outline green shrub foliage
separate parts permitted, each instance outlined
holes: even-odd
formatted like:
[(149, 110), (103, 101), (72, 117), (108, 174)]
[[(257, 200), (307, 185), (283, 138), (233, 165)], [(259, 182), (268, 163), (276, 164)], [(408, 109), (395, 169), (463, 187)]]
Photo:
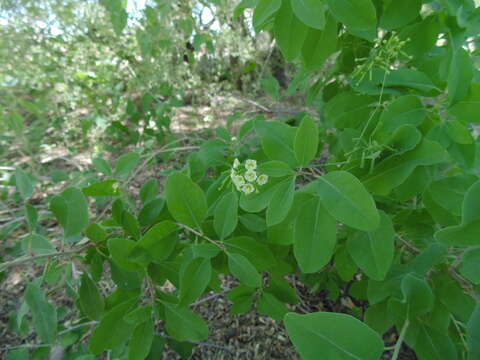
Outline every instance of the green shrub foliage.
[[(49, 208), (63, 229), (65, 249), (61, 255), (79, 256), (83, 274), (76, 282), (72, 276), (64, 283), (80, 314), (76, 324), (94, 327), (82, 356), (110, 351), (134, 359), (144, 359), (163, 348), (161, 334), (179, 343), (199, 342), (208, 338), (208, 324), (189, 307), (209, 291), (220, 292), (219, 274), (229, 274), (239, 282), (228, 294), (235, 315), (255, 307), (257, 312), (283, 322), (295, 348), (303, 359), (378, 359), (387, 350), (395, 360), (403, 343), (411, 347), (420, 360), (479, 359), (480, 349), (479, 331), (480, 237), (480, 211), (479, 144), (475, 132), (480, 121), (480, 80), (478, 50), (480, 11), (474, 1), (364, 0), (242, 0), (234, 14), (253, 13), (254, 32), (270, 32), (286, 60), (293, 63), (298, 72), (285, 94), (304, 93), (305, 102), (317, 112), (299, 114), (293, 122), (283, 118), (267, 120), (260, 116), (246, 121), (237, 131), (218, 129), (218, 138), (206, 142), (182, 164), (160, 176), (160, 188), (156, 179), (148, 180), (140, 190), (139, 202), (126, 196), (123, 186), (149, 158), (137, 151), (121, 155), (113, 170), (102, 158), (93, 163), (98, 172), (88, 186), (72, 186), (50, 199)], [(55, 278), (55, 262), (48, 262), (42, 276), (27, 286), (24, 302), (14, 321), (19, 329), (28, 310), (39, 340), (50, 345), (65, 341), (65, 329), (56, 323), (61, 316), (46, 299), (41, 285)], [(290, 313), (286, 305), (297, 303), (297, 294), (285, 276), (295, 276), (314, 290), (326, 289), (333, 300), (346, 288), (352, 297), (369, 302), (365, 312), (355, 306), (350, 314), (322, 312), (306, 314)], [(32, 230), (23, 247), (39, 258), (53, 258), (54, 250), (45, 238)], [(14, 176), (19, 195), (27, 203), (36, 185), (25, 171), (18, 169)], [(105, 1), (116, 33), (121, 33), (126, 21), (118, 1)], [(95, 220), (88, 212), (89, 199), (111, 199), (107, 217)], [(105, 297), (98, 281), (109, 275), (117, 288)], [(393, 343), (385, 344), (381, 336), (393, 326), (398, 334)], [(36, 215), (26, 207), (27, 220), (35, 223)], [(177, 290), (168, 292), (162, 287), (167, 281)], [(280, 88), (273, 87), (277, 99)], [(4, 262), (0, 270), (12, 265)]]

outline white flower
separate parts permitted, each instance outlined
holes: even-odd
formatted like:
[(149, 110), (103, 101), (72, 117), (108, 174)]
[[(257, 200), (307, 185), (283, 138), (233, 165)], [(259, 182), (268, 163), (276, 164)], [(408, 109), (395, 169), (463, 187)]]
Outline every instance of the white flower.
[(246, 184), (242, 186), (241, 191), (242, 191), (246, 194), (244, 195), (248, 195), (253, 192), (254, 192), (255, 188), (252, 184)]
[(256, 169), (257, 165), (257, 164), (256, 160), (248, 159), (247, 159), (245, 163), (245, 168), (248, 170), (252, 170), (252, 171)]
[(245, 179), (249, 182), (253, 182), (257, 179), (257, 175), (255, 171), (249, 170), (244, 175)]
[(237, 169), (239, 167), (240, 163), (238, 159), (236, 157), (233, 163), (233, 169)]
[(267, 183), (268, 181), (268, 176), (264, 174), (260, 174), (262, 175), (259, 175), (257, 179), (257, 183), (260, 185), (263, 185)]
[(245, 180), (243, 176), (239, 175), (234, 175), (234, 177), (232, 179), (233, 183), (238, 187), (239, 187), (245, 184)]

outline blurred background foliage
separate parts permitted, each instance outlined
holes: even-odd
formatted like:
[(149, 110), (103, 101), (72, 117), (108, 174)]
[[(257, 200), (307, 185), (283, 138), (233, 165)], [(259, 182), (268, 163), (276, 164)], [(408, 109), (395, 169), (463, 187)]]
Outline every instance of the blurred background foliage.
[[(224, 93), (248, 94), (252, 99), (261, 89), (261, 79), (274, 75), (283, 86), (286, 82), (288, 68), (267, 33), (255, 36), (251, 23), (251, 12), (234, 11), (239, 2), (228, 0), (199, 1), (135, 0), (5, 0), (0, 6), (0, 126), (2, 131), (0, 148), (2, 152), (18, 149), (30, 154), (51, 142), (69, 147), (80, 138), (87, 147), (98, 143), (104, 136), (123, 138), (127, 135), (134, 143), (152, 122), (156, 124), (155, 131), (169, 128), (171, 108), (186, 105), (211, 105), (213, 99)], [(138, 132), (139, 124), (145, 128)], [(48, 135), (49, 140), (41, 141)]]

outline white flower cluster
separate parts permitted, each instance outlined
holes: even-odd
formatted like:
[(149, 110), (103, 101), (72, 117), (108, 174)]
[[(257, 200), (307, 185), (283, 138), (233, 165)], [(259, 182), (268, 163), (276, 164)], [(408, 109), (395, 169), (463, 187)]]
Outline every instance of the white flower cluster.
[(235, 159), (232, 167), (230, 177), (237, 190), (242, 192), (247, 195), (252, 193), (257, 190), (257, 186), (262, 186), (268, 182), (268, 176), (264, 174), (257, 174), (256, 170), (257, 166), (256, 160), (249, 159), (245, 161), (243, 168), (245, 169), (241, 169), (241, 164), (239, 160)]

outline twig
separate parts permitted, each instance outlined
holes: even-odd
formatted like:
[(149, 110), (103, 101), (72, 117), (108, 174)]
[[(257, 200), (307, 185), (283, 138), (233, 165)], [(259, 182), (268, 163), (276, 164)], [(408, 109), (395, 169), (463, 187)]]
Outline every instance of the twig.
[(420, 253), (421, 251), (421, 250), (412, 245), (407, 241), (401, 237), (401, 236), (397, 234), (397, 238), (408, 248), (413, 252), (416, 253)]
[(189, 305), (192, 306), (197, 306), (210, 300), (222, 295), (226, 294), (229, 290), (225, 290), (219, 293), (216, 293), (204, 298), (197, 301)]
[(32, 348), (30, 349), (36, 348), (49, 347), (54, 346), (51, 344), (23, 344), (25, 345), (12, 346), (8, 346), (1, 348), (0, 349), (0, 350), (4, 351), (8, 351), (13, 350), (27, 348)]
[(27, 262), (34, 261), (41, 259), (53, 257), (60, 257), (74, 254), (79, 253), (83, 251), (93, 245), (89, 245), (76, 249), (68, 250), (64, 251), (38, 255), (19, 258), (8, 262), (0, 263), (0, 272), (1, 272), (10, 267), (22, 264)]
[(275, 47), (275, 39), (272, 39), (270, 46), (269, 52), (263, 64), (262, 65), (261, 71), (258, 78), (261, 80), (265, 71), (267, 65), (273, 53), (273, 51)]
[(177, 222), (176, 225), (187, 230), (204, 239), (212, 243), (218, 247), (223, 251), (227, 251), (226, 250), (225, 246), (221, 243), (209, 238), (209, 237), (202, 233), (184, 224)]
[(71, 327), (66, 329), (59, 332), (58, 333), (59, 336), (70, 332), (83, 327), (90, 326), (98, 324), (98, 322), (96, 321), (92, 321), (90, 322), (82, 323)]
[[(125, 182), (124, 186), (128, 184), (140, 171), (144, 169), (147, 164), (156, 156), (162, 153), (175, 151), (196, 150), (200, 148), (197, 146), (188, 146), (172, 148), (167, 148), (167, 147), (186, 139), (182, 138), (174, 141), (164, 146), (160, 149), (150, 154), (143, 162), (128, 178)], [(102, 211), (97, 217), (97, 221), (103, 217), (111, 206), (114, 201), (110, 201), (109, 203)]]
[(263, 111), (269, 113), (274, 113), (275, 111), (264, 106), (252, 100), (240, 97), (235, 97), (238, 99), (244, 102), (248, 103), (257, 107)]
[(405, 335), (409, 325), (409, 322), (407, 318), (401, 330), (400, 335), (395, 345), (394, 352), (392, 356), (391, 360), (397, 360)]

